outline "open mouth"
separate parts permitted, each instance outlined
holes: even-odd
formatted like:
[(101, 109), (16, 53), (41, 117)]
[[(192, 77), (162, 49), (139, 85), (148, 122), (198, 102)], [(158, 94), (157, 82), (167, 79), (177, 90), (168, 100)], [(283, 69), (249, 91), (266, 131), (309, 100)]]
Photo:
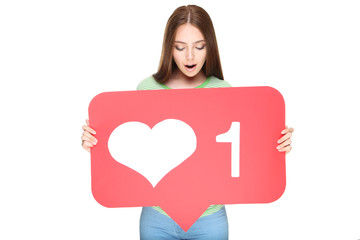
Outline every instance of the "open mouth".
[(194, 69), (195, 69), (196, 64), (192, 65), (185, 65), (186, 69), (190, 71)]

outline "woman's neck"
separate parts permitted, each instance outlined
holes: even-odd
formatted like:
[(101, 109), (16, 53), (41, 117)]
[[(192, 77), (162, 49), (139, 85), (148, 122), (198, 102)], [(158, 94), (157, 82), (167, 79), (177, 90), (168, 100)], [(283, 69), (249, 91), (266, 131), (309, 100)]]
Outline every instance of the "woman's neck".
[(172, 75), (164, 84), (170, 88), (174, 89), (185, 88), (194, 88), (200, 85), (206, 81), (206, 77), (204, 73), (201, 70), (196, 76), (192, 77), (189, 77), (183, 74), (181, 71), (177, 70)]

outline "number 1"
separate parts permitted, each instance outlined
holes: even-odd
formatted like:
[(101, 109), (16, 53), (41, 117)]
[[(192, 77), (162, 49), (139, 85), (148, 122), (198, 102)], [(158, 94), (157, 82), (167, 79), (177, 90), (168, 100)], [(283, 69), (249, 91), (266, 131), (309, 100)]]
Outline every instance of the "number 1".
[(216, 142), (230, 142), (231, 144), (231, 176), (234, 177), (239, 177), (240, 175), (240, 122), (232, 122), (230, 129), (225, 133), (216, 136)]

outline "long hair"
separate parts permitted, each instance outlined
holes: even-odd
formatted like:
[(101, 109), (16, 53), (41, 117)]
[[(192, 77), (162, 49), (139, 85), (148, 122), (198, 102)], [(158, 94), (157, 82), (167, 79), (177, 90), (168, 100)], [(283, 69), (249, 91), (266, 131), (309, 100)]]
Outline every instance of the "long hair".
[(202, 70), (207, 77), (212, 75), (222, 80), (224, 80), (220, 59), (216, 37), (214, 28), (210, 17), (204, 9), (195, 5), (189, 5), (187, 6), (181, 6), (175, 10), (168, 20), (165, 30), (160, 61), (158, 71), (153, 76), (157, 82), (163, 83), (170, 78), (171, 75), (177, 67), (172, 54), (176, 31), (179, 26), (183, 24), (189, 23), (198, 28), (205, 38), (207, 53), (205, 63)]

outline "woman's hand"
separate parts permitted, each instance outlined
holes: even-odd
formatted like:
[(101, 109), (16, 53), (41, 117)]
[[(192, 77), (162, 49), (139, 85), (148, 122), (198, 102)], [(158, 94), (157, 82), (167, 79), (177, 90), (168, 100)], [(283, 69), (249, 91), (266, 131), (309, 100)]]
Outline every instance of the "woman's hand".
[(89, 127), (89, 122), (90, 121), (86, 120), (86, 125), (83, 125), (82, 128), (84, 131), (81, 138), (82, 140), (82, 147), (89, 152), (90, 152), (92, 147), (97, 144), (97, 140), (93, 135), (97, 134), (96, 133), (93, 129)]
[(278, 144), (277, 148), (279, 152), (284, 152), (289, 153), (291, 150), (292, 149), (291, 142), (292, 132), (293, 134), (294, 130), (293, 128), (288, 128), (286, 125), (286, 128), (280, 133), (284, 135), (284, 136), (280, 138), (277, 142), (279, 145)]

